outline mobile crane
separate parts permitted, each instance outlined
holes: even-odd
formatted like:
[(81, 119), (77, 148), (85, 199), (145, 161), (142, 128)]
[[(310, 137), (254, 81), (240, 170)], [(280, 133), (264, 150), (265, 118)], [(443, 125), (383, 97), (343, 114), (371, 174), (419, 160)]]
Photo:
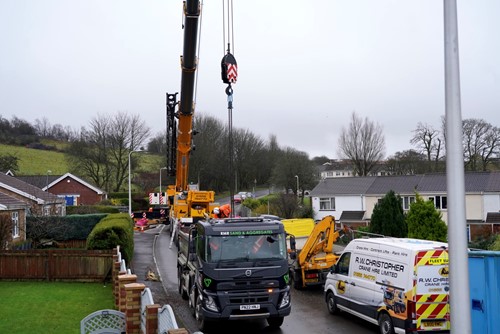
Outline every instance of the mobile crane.
[[(167, 94), (167, 155), (168, 160), (167, 169), (168, 175), (175, 178), (175, 185), (167, 186), (167, 193), (169, 208), (169, 220), (173, 240), (177, 228), (182, 224), (189, 224), (201, 219), (210, 213), (216, 205), (214, 201), (215, 197), (214, 191), (199, 191), (199, 185), (188, 185), (189, 160), (192, 147), (192, 137), (197, 133), (193, 129), (193, 120), (195, 105), (194, 101), (195, 75), (197, 68), (197, 59), (196, 55), (197, 47), (198, 24), (201, 8), (198, 0), (184, 1), (184, 41), (183, 54), (181, 58), (181, 68), (182, 68), (180, 101), (177, 101), (177, 94)], [(178, 104), (178, 112), (174, 111)]]
[(296, 250), (296, 241), (294, 236), (290, 236), (290, 258), (294, 261), (290, 264), (291, 276), (295, 289), (305, 288), (306, 286), (319, 285), (324, 284), (326, 277), (330, 268), (337, 262), (339, 256), (333, 252), (334, 243), (344, 234), (345, 230), (335, 230), (335, 218), (332, 216), (327, 216), (315, 225), (311, 233), (300, 250)]

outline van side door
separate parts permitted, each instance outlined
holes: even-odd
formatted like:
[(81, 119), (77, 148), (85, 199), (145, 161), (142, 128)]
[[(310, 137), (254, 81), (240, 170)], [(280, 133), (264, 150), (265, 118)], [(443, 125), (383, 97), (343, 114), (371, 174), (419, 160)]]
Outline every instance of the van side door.
[(352, 286), (351, 286), (350, 282), (351, 282), (349, 274), (350, 274), (350, 270), (351, 252), (344, 252), (337, 262), (335, 276), (335, 290), (337, 298), (337, 304), (345, 307), (350, 308), (350, 302), (351, 294), (350, 290)]

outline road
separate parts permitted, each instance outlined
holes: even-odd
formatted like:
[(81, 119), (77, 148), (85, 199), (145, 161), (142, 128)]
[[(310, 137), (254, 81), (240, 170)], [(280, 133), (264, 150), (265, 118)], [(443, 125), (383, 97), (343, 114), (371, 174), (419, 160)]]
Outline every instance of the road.
[[(270, 329), (265, 320), (232, 321), (219, 323), (213, 332), (220, 333), (237, 333), (241, 334), (252, 333), (279, 333), (284, 334), (307, 333), (327, 333), (374, 334), (378, 332), (377, 327), (344, 313), (335, 316), (328, 313), (321, 289), (311, 289), (300, 291), (292, 288), (292, 312), (285, 320), (280, 329)], [(198, 330), (193, 316), (188, 307), (187, 302), (180, 297), (177, 288), (177, 269), (176, 265), (177, 250), (174, 244), (170, 249), (170, 238), (169, 229), (166, 228), (159, 232), (156, 240), (154, 252), (159, 273), (161, 277), (164, 289), (167, 295), (168, 304), (172, 306), (175, 312), (179, 326), (187, 329), (191, 334)]]

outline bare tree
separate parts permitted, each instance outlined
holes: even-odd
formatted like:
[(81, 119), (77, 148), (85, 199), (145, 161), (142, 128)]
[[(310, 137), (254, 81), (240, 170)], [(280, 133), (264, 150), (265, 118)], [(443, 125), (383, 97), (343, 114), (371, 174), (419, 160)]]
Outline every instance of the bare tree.
[[(78, 140), (74, 140), (69, 151), (69, 157), (68, 161), (74, 172), (78, 175), (85, 176), (93, 180), (96, 185), (103, 188), (107, 191), (113, 190), (118, 192), (128, 175), (128, 163), (129, 153), (142, 147), (146, 140), (150, 130), (140, 118), (138, 115), (129, 115), (123, 112), (120, 112), (112, 116), (104, 115), (99, 115), (91, 120), (89, 130), (82, 128)], [(131, 157), (131, 165), (133, 166), (136, 162), (136, 158)]]
[(370, 121), (366, 117), (363, 121), (354, 111), (351, 118), (351, 122), (348, 128), (343, 128), (339, 140), (339, 149), (338, 153), (340, 157), (351, 161), (354, 167), (355, 174), (361, 176), (366, 176), (385, 155), (385, 139), (383, 134), (383, 130), (381, 126)]
[(50, 134), (51, 125), (47, 117), (43, 117), (41, 120), (36, 118), (34, 128), (35, 128), (37, 135), (41, 136), (42, 137), (48, 137)]
[(414, 135), (410, 141), (410, 143), (416, 146), (419, 153), (423, 153), (427, 158), (428, 164), (428, 171), (436, 171), (441, 157), (442, 149), (444, 145), (444, 141), (440, 132), (440, 131), (435, 129), (430, 125), (419, 122), (416, 129), (413, 131)]
[(487, 170), (487, 167), (493, 157), (499, 152), (500, 142), (499, 129), (481, 119), (465, 119), (463, 122), (463, 141), (465, 165), (466, 169), (472, 171)]

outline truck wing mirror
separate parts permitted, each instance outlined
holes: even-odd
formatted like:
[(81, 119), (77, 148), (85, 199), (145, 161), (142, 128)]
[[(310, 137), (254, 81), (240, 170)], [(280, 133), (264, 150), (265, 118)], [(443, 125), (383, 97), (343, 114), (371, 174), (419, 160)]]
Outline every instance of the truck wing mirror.
[(338, 268), (337, 264), (335, 264), (331, 267), (330, 272), (331, 273), (335, 274), (339, 272), (338, 269)]
[(290, 234), (289, 237), (290, 235), (290, 249), (293, 251), (297, 250), (296, 249), (296, 243), (295, 236)]

